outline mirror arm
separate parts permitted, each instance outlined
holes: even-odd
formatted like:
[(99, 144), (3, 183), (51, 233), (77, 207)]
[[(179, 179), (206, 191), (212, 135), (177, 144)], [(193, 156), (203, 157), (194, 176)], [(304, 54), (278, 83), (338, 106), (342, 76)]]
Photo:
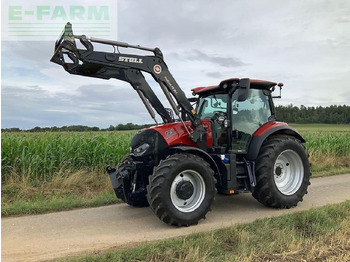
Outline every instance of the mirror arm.
[(281, 98), (281, 94), (282, 86), (279, 86), (279, 96), (272, 96), (272, 98)]

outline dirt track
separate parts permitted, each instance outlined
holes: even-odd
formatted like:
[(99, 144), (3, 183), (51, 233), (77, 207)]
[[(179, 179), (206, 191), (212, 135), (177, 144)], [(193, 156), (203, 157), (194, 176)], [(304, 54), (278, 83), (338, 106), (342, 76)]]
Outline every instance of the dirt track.
[(96, 208), (83, 209), (49, 214), (2, 219), (2, 261), (40, 261), (112, 248), (119, 246), (124, 246), (139, 242), (170, 238), (223, 227), (242, 222), (248, 222), (260, 218), (299, 211), (331, 203), (337, 203), (350, 199), (350, 174), (312, 179), (312, 184), (303, 202), (299, 203), (298, 207), (288, 210), (276, 210), (264, 207), (260, 204), (249, 194), (243, 194), (232, 196), (224, 196), (218, 195), (211, 211), (208, 215), (206, 220), (202, 220), (198, 225), (186, 228), (178, 228), (167, 226), (156, 217), (149, 208), (135, 208), (122, 204)]

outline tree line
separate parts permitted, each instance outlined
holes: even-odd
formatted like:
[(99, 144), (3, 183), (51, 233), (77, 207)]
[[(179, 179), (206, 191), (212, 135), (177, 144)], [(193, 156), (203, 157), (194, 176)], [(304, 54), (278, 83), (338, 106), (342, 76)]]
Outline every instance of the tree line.
[(149, 127), (155, 125), (153, 124), (146, 124), (140, 125), (138, 124), (128, 123), (126, 124), (119, 124), (115, 126), (111, 125), (107, 128), (91, 127), (83, 125), (76, 125), (57, 127), (58, 126), (50, 127), (38, 127), (38, 126), (31, 129), (21, 130), (23, 129), (17, 128), (9, 128), (1, 129), (2, 132), (76, 132), (97, 131), (106, 131), (127, 130), (138, 130)]
[(307, 107), (302, 105), (299, 107), (291, 105), (285, 106), (278, 106), (275, 108), (276, 114), (278, 120), (290, 123), (315, 123), (338, 124), (350, 124), (350, 106), (344, 105), (341, 106), (333, 105), (325, 107), (320, 106), (314, 107)]
[[(316, 107), (309, 107), (301, 106), (299, 107), (291, 105), (285, 106), (280, 105), (275, 107), (276, 115), (278, 120), (290, 123), (317, 123), (340, 124), (350, 124), (350, 106), (344, 105), (341, 106), (333, 105), (325, 107), (320, 106)], [(107, 128), (92, 127), (81, 125), (76, 125), (57, 127), (35, 127), (31, 129), (23, 130), (19, 128), (9, 128), (1, 129), (2, 132), (18, 132), (22, 131), (31, 132), (45, 132), (49, 131), (53, 132), (66, 131), (78, 131), (82, 132), (87, 131), (104, 131), (127, 130), (138, 130), (152, 126), (153, 124), (146, 124), (142, 125), (130, 123), (125, 124), (119, 124), (115, 126), (111, 125)]]

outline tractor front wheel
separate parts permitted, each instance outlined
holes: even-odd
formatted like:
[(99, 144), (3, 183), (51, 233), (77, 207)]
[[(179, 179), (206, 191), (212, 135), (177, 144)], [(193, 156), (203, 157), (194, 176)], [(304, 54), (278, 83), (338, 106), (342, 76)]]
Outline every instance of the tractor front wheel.
[(310, 183), (309, 181), (311, 176), (308, 155), (304, 147), (299, 140), (290, 136), (273, 136), (264, 142), (260, 150), (256, 163), (256, 174), (257, 184), (254, 190), (253, 195), (258, 201), (267, 206), (278, 208), (289, 208), (297, 205), (297, 203), (303, 200), (303, 196), (307, 193), (307, 189)]
[(198, 156), (191, 154), (177, 154), (169, 156), (164, 160), (154, 169), (154, 173), (149, 177), (148, 193), (147, 197), (151, 208), (158, 218), (167, 224), (179, 226), (187, 226), (197, 224), (200, 219), (205, 218), (206, 213), (209, 211), (216, 191), (214, 173), (207, 162)]

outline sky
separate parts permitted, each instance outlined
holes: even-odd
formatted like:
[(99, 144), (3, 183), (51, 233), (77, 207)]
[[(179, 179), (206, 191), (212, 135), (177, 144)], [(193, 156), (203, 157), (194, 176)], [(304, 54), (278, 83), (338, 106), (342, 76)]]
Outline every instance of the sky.
[[(118, 40), (132, 44), (161, 48), (170, 71), (187, 96), (191, 96), (191, 89), (198, 86), (217, 85), (221, 80), (234, 77), (260, 79), (284, 83), (282, 98), (275, 101), (277, 105), (303, 105), (308, 106), (349, 105), (350, 97), (350, 2), (345, 0), (329, 1), (320, 0), (297, 1), (257, 0), (219, 1), (200, 0), (185, 1), (155, 0), (118, 0)], [(2, 41), (1, 50), (2, 61), (1, 102), (1, 128), (18, 127), (22, 129), (29, 129), (38, 126), (88, 125), (104, 128), (121, 123), (153, 123), (138, 96), (129, 84), (114, 79), (106, 80), (89, 78), (68, 74), (62, 67), (49, 62), (53, 53), (55, 36), (52, 41)], [(146, 76), (157, 95), (164, 99), (160, 89), (150, 76)], [(62, 20), (62, 29), (66, 22)]]

